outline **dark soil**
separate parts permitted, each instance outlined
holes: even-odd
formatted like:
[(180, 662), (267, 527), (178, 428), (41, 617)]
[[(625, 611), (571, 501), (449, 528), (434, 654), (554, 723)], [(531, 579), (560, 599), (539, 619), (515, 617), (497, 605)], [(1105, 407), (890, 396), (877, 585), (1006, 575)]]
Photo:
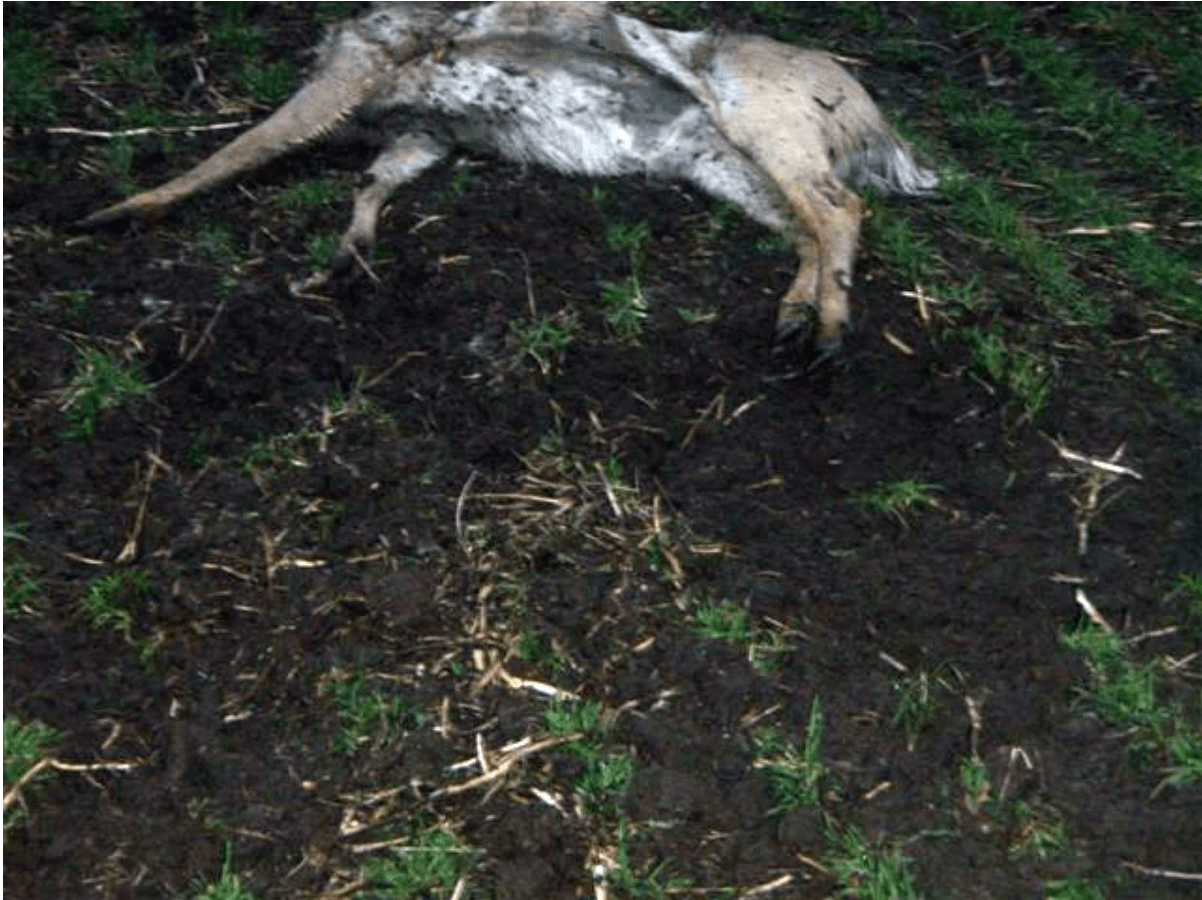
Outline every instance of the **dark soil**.
[[(69, 223), (117, 197), (101, 167), (105, 141), (5, 124), (4, 519), (25, 537), (10, 547), (37, 577), (35, 612), (5, 622), (5, 710), (59, 730), (58, 760), (137, 762), (129, 771), (60, 772), (29, 794), (21, 822), (6, 832), (4, 886), (11, 897), (186, 897), (219, 874), (227, 847), (245, 886), (258, 898), (348, 896), (370, 845), (442, 822), (479, 853), (468, 896), (554, 899), (593, 896), (592, 867), (614, 851), (621, 820), (632, 871), (688, 879), (708, 897), (791, 878), (772, 897), (832, 896), (828, 830), (853, 825), (914, 857), (918, 884), (932, 897), (1039, 897), (1044, 881), (1072, 876), (1101, 880), (1110, 898), (1186, 897), (1189, 883), (1140, 875), (1126, 865), (1196, 872), (1202, 838), (1198, 788), (1159, 790), (1161, 762), (1134, 758), (1121, 735), (1078, 702), (1086, 667), (1058, 638), (1081, 620), (1074, 577), (1109, 622), (1129, 633), (1152, 632), (1173, 616), (1165, 600), (1179, 572), (1202, 572), (1202, 426), (1131, 369), (1109, 340), (1067, 336), (1049, 405), (1033, 423), (975, 376), (964, 344), (922, 323), (900, 277), (864, 245), (854, 295), (857, 329), (836, 363), (816, 371), (772, 353), (772, 315), (795, 262), (760, 246), (767, 235), (750, 224), (716, 225), (710, 200), (678, 185), (581, 181), (476, 158), (402, 189), (389, 209), (374, 267), (300, 298), (287, 285), (309, 271), (308, 241), (345, 225), (345, 200), (298, 212), (274, 199), (302, 179), (337, 178), (349, 188), (371, 151), (333, 145), (283, 161), (238, 185), (189, 202), (161, 223), (80, 235)], [(606, 748), (634, 756), (633, 781), (614, 810), (583, 809), (574, 786), (582, 763), (562, 748), (531, 754), (498, 779), (459, 791), (481, 769), (463, 764), (545, 731), (549, 698), (527, 682), (552, 684), (613, 714)], [(800, 743), (816, 697), (822, 706), (827, 779), (821, 808), (782, 812), (753, 756), (753, 730), (769, 722)], [(90, 439), (75, 437), (62, 398), (83, 345), (141, 361), (154, 392), (99, 416)], [(1043, 863), (1015, 859), (1016, 823), (966, 804), (957, 772), (975, 749), (1010, 796), (1064, 824), (1073, 850)], [(64, 85), (52, 124), (111, 128), (71, 49), (98, 45), (74, 4), (20, 13), (53, 35)], [(601, 317), (600, 285), (627, 277), (630, 259), (605, 240), (611, 223), (648, 223), (652, 237), (641, 269), (651, 311), (637, 343), (619, 340)], [(1050, 439), (1098, 457), (1120, 448), (1143, 480), (1112, 488), (1079, 556), (1072, 505), (1080, 491)], [(347, 749), (331, 683), (355, 671), (409, 709), (400, 733)], [(79, 614), (80, 600), (99, 577), (130, 567), (149, 575), (150, 590), (120, 598), (134, 614), (128, 633), (95, 629)], [(698, 636), (688, 611), (727, 599), (784, 649), (757, 668), (745, 646)], [(134, 177), (145, 188), (181, 171), (226, 140), (217, 134), (136, 143)], [(900, 666), (941, 675), (936, 717), (912, 742), (892, 721)], [(510, 323), (575, 310), (576, 340), (546, 373), (518, 348)], [(157, 41), (180, 50), (165, 89), (185, 111), (231, 119), (187, 92), (198, 25), (176, 12)], [(903, 479), (935, 484), (937, 504), (894, 519), (855, 502), (866, 489)], [(322, 29), (309, 5), (283, 5), (269, 58), (302, 62)], [(922, 73), (876, 71), (866, 78), (887, 108), (923, 130)], [(930, 205), (913, 218), (949, 254), (967, 254)], [(1179, 633), (1141, 643), (1141, 652), (1182, 657), (1197, 647)], [(1171, 359), (1178, 373), (1202, 374), (1202, 346), (1194, 339)], [(217, 224), (229, 233), (229, 257), (205, 250), (201, 230)], [(992, 278), (988, 256), (954, 258)], [(679, 309), (714, 313), (689, 323)], [(871, 39), (847, 36), (849, 53)]]

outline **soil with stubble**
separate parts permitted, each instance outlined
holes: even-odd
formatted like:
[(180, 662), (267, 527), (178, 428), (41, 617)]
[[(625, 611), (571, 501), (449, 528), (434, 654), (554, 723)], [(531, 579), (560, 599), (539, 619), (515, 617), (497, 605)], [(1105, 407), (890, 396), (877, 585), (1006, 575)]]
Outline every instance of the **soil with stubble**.
[[(850, 825), (905, 848), (929, 897), (1041, 897), (1041, 881), (1074, 876), (1104, 880), (1110, 897), (1188, 897), (1190, 883), (1139, 875), (1133, 868), (1197, 871), (1202, 832), (1198, 789), (1156, 788), (1162, 776), (1126, 751), (1122, 735), (1080, 705), (1087, 668), (1058, 638), (1081, 620), (1077, 587), (1124, 632), (1154, 632), (1176, 573), (1202, 571), (1202, 428), (1106, 348), (1075, 341), (1059, 358), (1051, 399), (1034, 423), (973, 371), (968, 347), (923, 321), (906, 285), (864, 241), (853, 298), (857, 327), (837, 361), (810, 371), (801, 355), (773, 354), (772, 317), (795, 263), (752, 224), (716, 219), (712, 201), (683, 185), (573, 179), (472, 156), (400, 190), (389, 209), (373, 265), (298, 296), (288, 286), (310, 271), (310, 238), (340, 232), (350, 212), (346, 198), (299, 210), (274, 198), (303, 179), (337, 178), (349, 189), (372, 155), (358, 143), (317, 147), (184, 205), (161, 222), (79, 234), (70, 223), (118, 196), (101, 165), (105, 139), (5, 126), (4, 519), (22, 532), (6, 549), (37, 577), (33, 612), (5, 621), (5, 713), (55, 727), (58, 761), (131, 766), (58, 773), (26, 794), (20, 822), (6, 831), (4, 885), (9, 897), (185, 897), (217, 878), (227, 857), (255, 898), (351, 896), (369, 849), (440, 824), (477, 852), (466, 896), (555, 899), (594, 896), (593, 869), (624, 854), (632, 872), (689, 879), (702, 897), (777, 885), (766, 897), (830, 897), (829, 834)], [(631, 784), (610, 808), (593, 808), (580, 796), (581, 756), (555, 744), (493, 772), (518, 741), (545, 739), (551, 686), (606, 711), (605, 751), (633, 758)], [(101, 99), (125, 105), (133, 96), (90, 89), (74, 47), (96, 45), (80, 7), (23, 8), (19, 25), (46, 29), (63, 85), (53, 124), (106, 129)], [(800, 744), (818, 699), (823, 720), (821, 804), (783, 811), (755, 754), (755, 731), (768, 724)], [(1015, 861), (1016, 825), (966, 801), (958, 770), (976, 752), (1011, 798), (1065, 825), (1074, 849), (1042, 864)], [(90, 438), (75, 437), (65, 395), (83, 346), (142, 363), (153, 392), (98, 415)], [(638, 266), (649, 309), (638, 340), (622, 340), (602, 317), (601, 284), (628, 278), (632, 259), (606, 239), (612, 223), (646, 223), (652, 236)], [(183, 110), (227, 119), (194, 84), (199, 26), (186, 6), (159, 19), (165, 89)], [(1052, 440), (1097, 457), (1115, 452), (1143, 477), (1109, 488), (1080, 556), (1073, 507), (1082, 488)], [(134, 140), (137, 185), (157, 184), (218, 148), (227, 132)], [(348, 748), (336, 688), (351, 672), (398, 703), (403, 717)], [(937, 135), (942, 123), (920, 101), (931, 72), (867, 69), (863, 75), (884, 108)], [(1008, 283), (995, 260), (952, 235), (936, 201), (899, 201), (954, 266), (977, 267), (982, 283)], [(146, 573), (149, 588), (119, 593), (133, 620), (127, 631), (92, 628), (79, 604), (98, 579), (124, 569)], [(266, 38), (270, 57), (303, 64), (322, 30), (310, 5), (282, 5)], [(933, 673), (935, 718), (912, 739), (892, 722), (902, 671)], [(692, 610), (725, 601), (750, 613), (761, 647), (700, 636)], [(512, 327), (535, 316), (577, 320), (571, 344), (539, 365)], [(856, 501), (874, 486), (908, 480), (932, 485), (935, 503), (894, 518)], [(869, 58), (873, 36), (852, 33), (824, 6), (806, 19), (809, 33)], [(951, 64), (973, 75), (972, 35), (931, 35), (957, 49)], [(1179, 373), (1202, 374), (1202, 347), (1194, 340), (1174, 359)], [(1189, 641), (1170, 633), (1145, 649), (1185, 657)], [(1022, 319), (1021, 296), (977, 315)], [(728, 26), (758, 29), (749, 7), (723, 14)], [(203, 241), (213, 226), (228, 236), (228, 257)]]

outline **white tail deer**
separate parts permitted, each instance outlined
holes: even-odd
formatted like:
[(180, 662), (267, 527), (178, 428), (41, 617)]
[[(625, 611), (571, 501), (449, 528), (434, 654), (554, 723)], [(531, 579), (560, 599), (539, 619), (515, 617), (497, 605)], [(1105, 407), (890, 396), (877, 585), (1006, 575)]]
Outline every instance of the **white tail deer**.
[(323, 43), (314, 77), (276, 113), (176, 179), (90, 216), (81, 223), (90, 226), (127, 216), (154, 216), (188, 196), (260, 166), (279, 155), (328, 135), (353, 118), (382, 133), (386, 147), (370, 167), (371, 182), (356, 192), (352, 220), (341, 242), (340, 257), (347, 260), (374, 242), (380, 210), (395, 189), (443, 159), (457, 146), (495, 152), (513, 161), (540, 163), (563, 173), (603, 176), (642, 174), (686, 181), (743, 209), (750, 217), (789, 239), (801, 260), (797, 275), (779, 305), (777, 336), (792, 334), (803, 322), (807, 307), (817, 309), (819, 347), (836, 347), (850, 320), (848, 297), (864, 204), (845, 184), (868, 184), (885, 191), (916, 194), (934, 189), (938, 176), (918, 164), (860, 84), (829, 55), (752, 36), (708, 31), (691, 33), (660, 29), (592, 3), (489, 3), (485, 4), (385, 3), (335, 29)]

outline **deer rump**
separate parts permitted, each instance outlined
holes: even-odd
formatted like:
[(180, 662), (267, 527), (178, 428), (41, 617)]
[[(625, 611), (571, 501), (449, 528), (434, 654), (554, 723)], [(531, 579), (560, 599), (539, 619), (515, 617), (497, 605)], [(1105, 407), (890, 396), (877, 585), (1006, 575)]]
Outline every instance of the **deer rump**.
[(379, 136), (385, 147), (368, 170), (370, 183), (355, 192), (352, 222), (343, 236), (336, 266), (373, 245), (381, 208), (396, 189), (447, 157), (457, 147), (494, 152), (513, 161), (542, 164), (567, 175), (614, 176), (641, 174), (690, 182), (714, 197), (737, 205), (756, 221), (789, 239), (800, 259), (797, 275), (778, 306), (777, 336), (783, 339), (805, 324), (807, 309), (817, 310), (817, 343), (824, 351), (836, 347), (850, 321), (848, 297), (864, 204), (846, 184), (867, 184), (886, 192), (922, 194), (938, 184), (934, 173), (919, 166), (860, 84), (829, 55), (749, 35), (667, 31), (591, 3), (491, 3), (463, 8), (462, 4), (386, 3), (336, 28), (321, 47), (314, 77), (279, 110), (183, 175), (82, 220), (89, 227), (128, 216), (155, 217), (182, 199), (251, 170), (290, 150), (325, 137), (353, 119)]

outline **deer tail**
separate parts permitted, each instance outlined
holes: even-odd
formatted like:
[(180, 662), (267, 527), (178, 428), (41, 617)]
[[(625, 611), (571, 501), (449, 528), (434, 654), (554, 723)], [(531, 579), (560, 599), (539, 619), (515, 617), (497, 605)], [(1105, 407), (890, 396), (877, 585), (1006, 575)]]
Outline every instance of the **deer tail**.
[(870, 186), (883, 192), (910, 195), (920, 195), (932, 192), (939, 185), (939, 176), (935, 171), (918, 163), (909, 144), (887, 128), (876, 134), (861, 147), (845, 156), (839, 174), (841, 179)]

